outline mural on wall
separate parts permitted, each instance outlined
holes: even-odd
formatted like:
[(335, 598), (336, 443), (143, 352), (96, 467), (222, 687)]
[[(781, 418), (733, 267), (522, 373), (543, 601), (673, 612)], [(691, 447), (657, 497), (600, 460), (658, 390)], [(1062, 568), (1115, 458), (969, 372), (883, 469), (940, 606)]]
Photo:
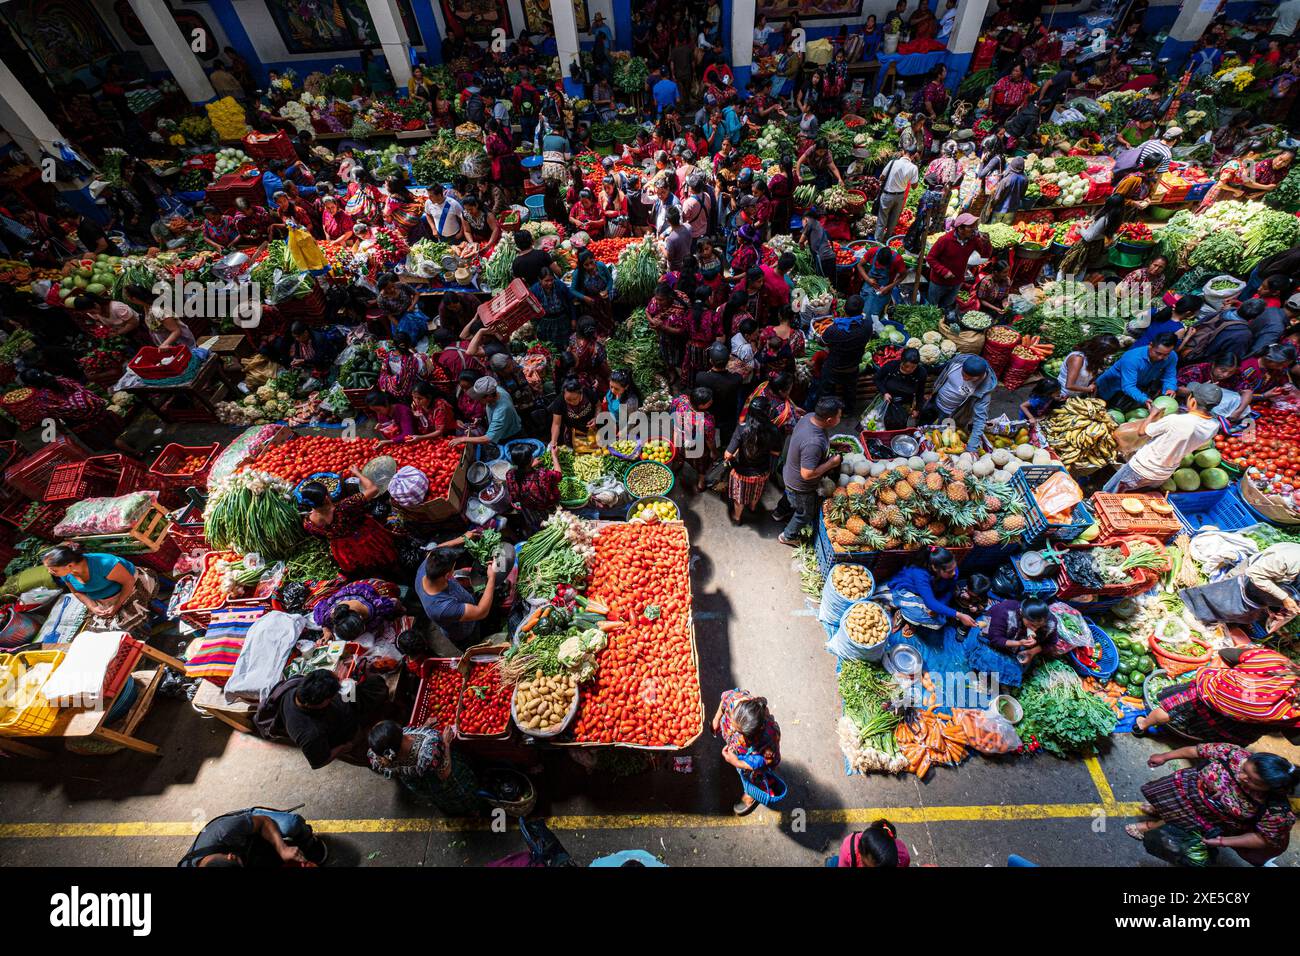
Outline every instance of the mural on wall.
[[(184, 35), (192, 39), (196, 30), (206, 35), (202, 50), (195, 51), (198, 58), (204, 61), (212, 61), (218, 58), (221, 52), (217, 35), (211, 30), (203, 16), (193, 10), (172, 10), (173, 18)], [(136, 15), (128, 0), (114, 0), (113, 9), (119, 25), (131, 43), (141, 47), (151, 46), (152, 42), (147, 32)]]
[[(551, 0), (521, 0), (527, 29), (529, 33), (553, 33), (552, 21), (550, 7)], [(577, 32), (581, 34), (589, 31), (589, 14), (586, 0), (572, 0), (574, 9)]]
[(87, 0), (9, 0), (0, 5), (0, 13), (9, 23), (15, 34), (24, 43), (47, 74), (65, 79), (75, 72), (113, 56), (119, 52), (107, 27)]
[[(268, 10), (280, 33), (288, 52), (296, 54), (329, 53), (379, 47), (379, 38), (364, 0), (265, 0)], [(409, 0), (398, 0), (399, 11), (412, 46), (423, 43)]]
[(797, 13), (803, 22), (822, 19), (844, 19), (860, 17), (862, 10), (862, 0), (757, 0), (756, 12), (763, 14), (771, 21), (779, 21), (787, 19), (791, 14)]
[(493, 30), (500, 27), (509, 35), (511, 31), (507, 0), (440, 0), (442, 15), (450, 33), (461, 40), (486, 41), (491, 39)]

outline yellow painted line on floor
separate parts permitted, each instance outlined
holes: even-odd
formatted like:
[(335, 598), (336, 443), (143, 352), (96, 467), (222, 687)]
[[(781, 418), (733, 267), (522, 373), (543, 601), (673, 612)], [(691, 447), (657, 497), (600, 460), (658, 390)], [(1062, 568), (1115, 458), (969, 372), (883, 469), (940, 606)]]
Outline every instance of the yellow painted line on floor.
[[(1003, 822), (1089, 818), (1101, 813), (1126, 817), (1138, 816), (1138, 803), (1116, 803), (1112, 796), (1110, 804), (1051, 804), (815, 809), (807, 811), (806, 823), (817, 825), (859, 825), (885, 817), (896, 823)], [(793, 821), (794, 810), (775, 812), (762, 809), (742, 818), (729, 814), (670, 814), (561, 815), (545, 819), (553, 830), (583, 830), (680, 829), (784, 826)], [(196, 832), (191, 822), (123, 822), (115, 823), (0, 823), (0, 839), (113, 838), (138, 837), (190, 837)], [(327, 819), (310, 821), (318, 832), (331, 834), (465, 832), (489, 830), (489, 820), (469, 818), (393, 818), (389, 819)]]
[(1103, 806), (1108, 812), (1112, 812), (1117, 803), (1112, 789), (1097, 757), (1093, 755), (1085, 757), (1084, 763), (1097, 790)]

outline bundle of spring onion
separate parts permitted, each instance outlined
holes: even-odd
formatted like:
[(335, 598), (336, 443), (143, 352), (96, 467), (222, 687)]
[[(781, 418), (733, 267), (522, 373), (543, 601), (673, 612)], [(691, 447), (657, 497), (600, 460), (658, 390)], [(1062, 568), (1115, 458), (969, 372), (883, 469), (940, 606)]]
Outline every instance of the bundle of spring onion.
[(215, 550), (233, 550), (243, 554), (256, 553), (265, 558), (276, 559), (292, 557), (303, 537), (300, 517), (291, 496), (291, 485), (276, 476), (251, 470), (236, 473), (213, 489), (205, 511), (205, 533), (209, 543)]
[(617, 300), (640, 304), (649, 300), (666, 268), (666, 264), (655, 242), (651, 238), (625, 247), (620, 254), (615, 273), (614, 291)]
[(518, 586), (522, 594), (549, 599), (554, 597), (558, 586), (562, 584), (581, 585), (587, 580), (590, 561), (594, 559), (595, 551), (591, 544), (592, 536), (588, 525), (569, 512), (557, 511), (543, 525), (542, 529), (524, 543), (518, 558)]

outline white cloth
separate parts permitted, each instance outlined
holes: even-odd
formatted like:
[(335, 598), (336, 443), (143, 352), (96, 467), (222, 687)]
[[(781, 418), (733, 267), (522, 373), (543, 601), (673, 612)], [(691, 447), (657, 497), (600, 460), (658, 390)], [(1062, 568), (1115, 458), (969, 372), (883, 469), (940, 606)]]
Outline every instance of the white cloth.
[(120, 649), (123, 639), (130, 636), (124, 632), (106, 632), (84, 631), (73, 640), (60, 664), (41, 688), (46, 699), (61, 706), (96, 707), (102, 700), (102, 691), (108, 668)]
[(259, 618), (249, 629), (232, 673), (224, 688), (225, 698), (230, 704), (240, 699), (260, 703), (280, 680), (289, 657), (306, 624), (306, 617), (281, 611), (271, 611)]
[(1250, 581), (1267, 594), (1277, 599), (1279, 603), (1289, 599), (1290, 595), (1279, 586), (1280, 583), (1294, 583), (1300, 576), (1300, 544), (1282, 542), (1270, 546), (1250, 561), (1244, 573)]
[(1218, 419), (1185, 413), (1169, 415), (1149, 424), (1145, 433), (1149, 441), (1138, 449), (1128, 463), (1130, 468), (1148, 480), (1161, 483), (1170, 478), (1184, 457), (1211, 441), (1218, 432)]

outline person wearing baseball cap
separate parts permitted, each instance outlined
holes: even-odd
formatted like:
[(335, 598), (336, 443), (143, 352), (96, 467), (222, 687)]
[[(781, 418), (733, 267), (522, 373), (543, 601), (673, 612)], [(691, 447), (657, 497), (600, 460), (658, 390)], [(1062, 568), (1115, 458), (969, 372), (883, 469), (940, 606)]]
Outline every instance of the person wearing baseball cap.
[(952, 229), (935, 241), (926, 256), (928, 270), (927, 303), (948, 310), (955, 305), (958, 292), (964, 280), (968, 265), (974, 253), (989, 259), (992, 255), (992, 245), (978, 230), (978, 220), (971, 213), (963, 213), (956, 218)]
[(1117, 471), (1104, 488), (1107, 493), (1119, 493), (1159, 487), (1170, 479), (1185, 457), (1212, 442), (1219, 430), (1220, 422), (1213, 412), (1224, 400), (1225, 392), (1218, 384), (1206, 382), (1192, 384), (1188, 389), (1185, 412), (1166, 415), (1161, 408), (1148, 401), (1149, 416), (1138, 423), (1138, 431), (1146, 440), (1126, 463)]
[(493, 443), (500, 445), (522, 433), (522, 421), (508, 393), (492, 375), (484, 375), (476, 380), (470, 391), (471, 397), (484, 403), (487, 419), (486, 434), (479, 436), (462, 436), (451, 439), (451, 444), (482, 444)]
[(997, 378), (988, 362), (980, 356), (968, 355), (954, 358), (939, 372), (932, 396), (920, 413), (918, 425), (928, 425), (945, 418), (959, 419), (969, 417), (971, 425), (966, 449), (976, 454), (980, 450), (992, 395), (997, 386)]

